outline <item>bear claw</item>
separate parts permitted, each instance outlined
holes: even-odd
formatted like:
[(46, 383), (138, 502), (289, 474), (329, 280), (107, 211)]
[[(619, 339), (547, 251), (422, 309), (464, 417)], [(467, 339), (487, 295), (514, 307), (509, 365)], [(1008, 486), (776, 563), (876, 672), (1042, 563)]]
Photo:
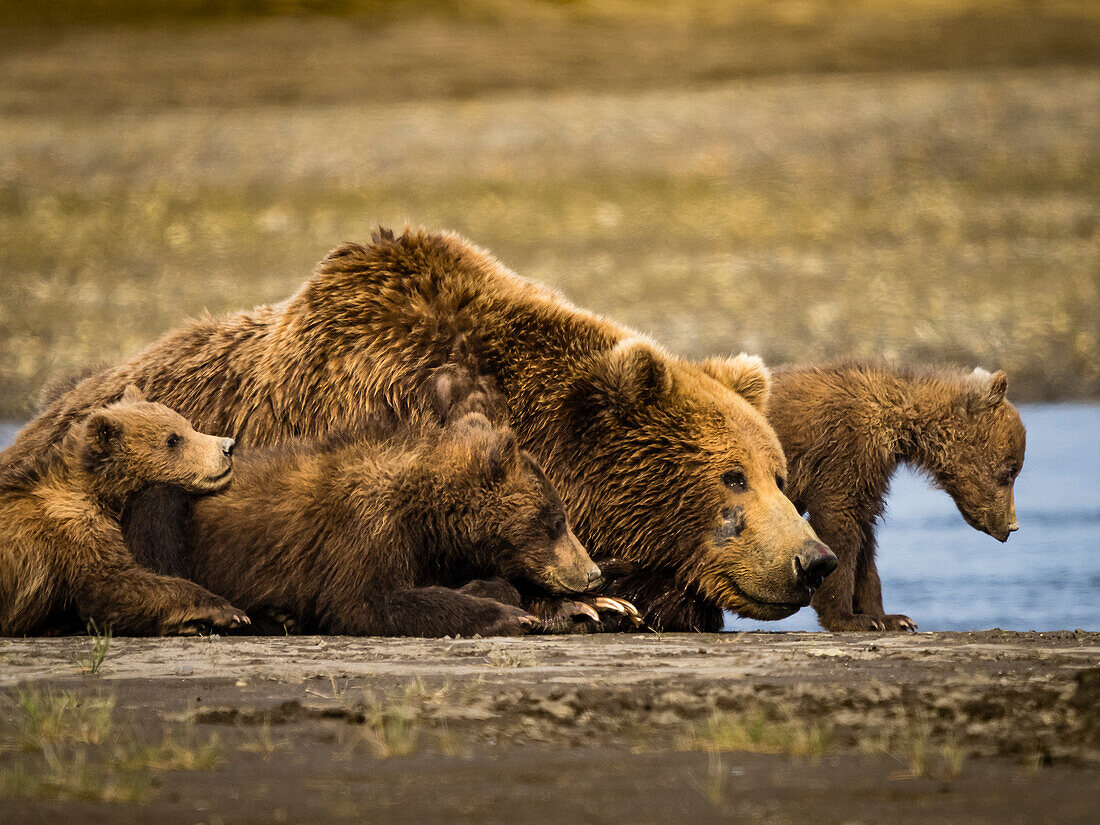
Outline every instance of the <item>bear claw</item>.
[(613, 597), (606, 597), (602, 596), (595, 599), (595, 606), (598, 608), (617, 612), (624, 616), (637, 626), (642, 626), (643, 622), (641, 615), (633, 604), (626, 600)]
[(890, 630), (917, 632), (918, 626), (910, 617), (900, 614), (894, 614), (884, 616), (885, 624), (885, 629)]
[(600, 618), (598, 612), (591, 606), (586, 603), (580, 602), (576, 602), (574, 607), (575, 615), (585, 617), (591, 619), (592, 621), (599, 622)]

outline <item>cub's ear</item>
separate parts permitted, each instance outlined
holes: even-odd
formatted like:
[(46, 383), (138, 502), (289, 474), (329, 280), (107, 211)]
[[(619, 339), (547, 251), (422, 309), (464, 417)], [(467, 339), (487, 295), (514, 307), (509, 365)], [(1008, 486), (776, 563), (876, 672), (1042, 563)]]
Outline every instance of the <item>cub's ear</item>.
[(624, 415), (652, 404), (671, 391), (672, 381), (664, 356), (647, 343), (637, 339), (626, 339), (610, 350), (596, 356), (589, 373), (579, 384), (576, 398), (580, 413), (587, 414), (604, 412)]
[(741, 353), (735, 357), (725, 358), (709, 358), (700, 363), (700, 367), (705, 373), (741, 396), (750, 404), (761, 412), (766, 414), (769, 400), (771, 378), (770, 372), (760, 357)]
[(113, 419), (109, 413), (101, 411), (90, 414), (85, 425), (85, 438), (83, 460), (86, 469), (93, 472), (99, 468), (107, 461), (117, 449), (123, 435), (123, 428), (121, 423)]
[(138, 387), (134, 384), (129, 384), (124, 390), (120, 399), (122, 403), (136, 403), (143, 402), (146, 400), (144, 395)]
[(433, 405), (440, 422), (447, 423), (450, 419), (457, 403), (466, 398), (474, 388), (472, 379), (467, 371), (454, 365), (446, 365), (435, 370), (428, 382)]
[(491, 439), (484, 457), (485, 465), (491, 478), (496, 479), (502, 478), (515, 467), (520, 458), (520, 453), (514, 434), (509, 430), (497, 430)]
[(992, 374), (981, 368), (976, 368), (968, 378), (968, 389), (966, 399), (966, 408), (968, 413), (975, 414), (992, 409), (1004, 401), (1008, 387), (1008, 381), (1006, 373), (1000, 369)]

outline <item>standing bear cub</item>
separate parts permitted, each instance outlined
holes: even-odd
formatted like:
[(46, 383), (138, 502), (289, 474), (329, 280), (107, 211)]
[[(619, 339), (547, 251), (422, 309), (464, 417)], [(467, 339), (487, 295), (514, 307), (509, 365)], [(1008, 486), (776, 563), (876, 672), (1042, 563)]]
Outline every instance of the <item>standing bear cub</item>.
[(513, 582), (527, 592), (580, 593), (601, 584), (601, 573), (569, 528), (563, 505), (548, 478), (507, 429), (493, 428), (483, 414), (473, 411), (442, 428), (398, 431), (382, 438), (278, 448), (238, 459), (235, 482), (228, 491), (196, 501), (190, 522), (192, 545), (187, 555), (192, 578), (251, 610), (287, 612), (310, 631), (336, 634), (414, 636), (518, 634), (538, 626), (536, 618), (518, 607), (521, 597)]
[(1012, 486), (1024, 462), (1025, 430), (1016, 408), (1006, 400), (1008, 381), (1004, 372), (892, 368), (881, 365), (857, 363), (836, 366), (785, 368), (773, 373), (770, 420), (782, 442), (789, 468), (787, 491), (798, 509), (807, 513), (812, 527), (838, 556), (839, 566), (811, 600), (823, 627), (829, 630), (916, 630), (916, 625), (908, 616), (884, 613), (880, 580), (875, 563), (875, 521), (883, 514), (889, 482), (898, 465), (904, 463), (929, 474), (935, 483), (951, 495), (967, 523), (1003, 542), (1017, 527)]
[(0, 470), (0, 635), (24, 635), (44, 631), (75, 612), (79, 618), (111, 626), (115, 633), (130, 635), (193, 633), (203, 629), (226, 629), (249, 622), (242, 611), (190, 581), (154, 574), (136, 564), (123, 541), (118, 520), (132, 496), (154, 483), (170, 483), (195, 494), (222, 490), (230, 483), (232, 439), (198, 434), (184, 418), (163, 405), (146, 402), (136, 388), (129, 386), (117, 402), (94, 411), (71, 425), (63, 440), (33, 461)]

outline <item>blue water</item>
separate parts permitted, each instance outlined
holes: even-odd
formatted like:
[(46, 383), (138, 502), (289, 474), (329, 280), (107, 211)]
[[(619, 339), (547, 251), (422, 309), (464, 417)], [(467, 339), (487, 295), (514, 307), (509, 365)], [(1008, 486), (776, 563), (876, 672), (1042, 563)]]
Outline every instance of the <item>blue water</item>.
[[(1028, 431), (1026, 463), (1016, 485), (1016, 509), (1021, 528), (1005, 545), (966, 526), (949, 496), (905, 470), (896, 475), (888, 501), (888, 513), (879, 530), (878, 565), (883, 582), (886, 611), (907, 614), (924, 630), (971, 630), (998, 627), (1011, 630), (1100, 629), (1100, 404), (1023, 405), (1020, 410)], [(780, 622), (759, 622), (729, 617), (726, 626), (733, 630), (819, 630), (811, 608)], [(10, 443), (19, 425), (0, 424), (0, 448)]]

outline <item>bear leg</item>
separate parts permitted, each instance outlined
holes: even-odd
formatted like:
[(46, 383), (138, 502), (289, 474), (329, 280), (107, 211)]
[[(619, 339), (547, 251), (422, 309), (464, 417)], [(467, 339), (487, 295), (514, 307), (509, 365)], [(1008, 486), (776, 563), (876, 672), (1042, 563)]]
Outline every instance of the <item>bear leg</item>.
[(189, 555), (190, 539), (187, 533), (192, 507), (192, 496), (172, 485), (156, 484), (137, 494), (130, 501), (120, 520), (125, 543), (138, 563), (154, 572), (166, 575), (187, 577), (190, 566)]
[(490, 599), (504, 604), (518, 607), (522, 606), (522, 599), (518, 590), (506, 580), (498, 579), (476, 580), (470, 582), (458, 589), (459, 593)]
[(79, 565), (68, 577), (76, 608), (83, 619), (93, 618), (99, 623), (111, 626), (117, 635), (193, 635), (202, 632), (230, 630), (251, 622), (243, 611), (235, 608), (224, 599), (187, 580), (152, 573), (136, 564), (119, 536), (117, 542), (80, 553), (86, 563)]
[[(884, 621), (876, 615), (857, 613), (855, 601), (857, 569), (867, 533), (873, 526), (862, 525), (850, 515), (833, 511), (817, 511), (810, 509), (810, 522), (821, 541), (828, 545), (838, 559), (838, 567), (826, 577), (811, 601), (823, 628), (832, 632), (855, 631), (880, 631), (886, 629)], [(881, 602), (877, 612), (881, 613)]]
[(881, 582), (875, 559), (877, 548), (872, 525), (865, 529), (857, 565), (854, 592), (854, 612), (870, 616), (883, 623), (883, 629), (890, 631), (915, 631), (918, 627), (909, 617), (901, 614), (885, 615), (883, 606)]
[(393, 592), (373, 597), (351, 610), (333, 610), (330, 621), (326, 622), (326, 631), (353, 635), (418, 636), (423, 637), (462, 636), (521, 635), (539, 628), (538, 619), (520, 607), (442, 587), (432, 586)]

